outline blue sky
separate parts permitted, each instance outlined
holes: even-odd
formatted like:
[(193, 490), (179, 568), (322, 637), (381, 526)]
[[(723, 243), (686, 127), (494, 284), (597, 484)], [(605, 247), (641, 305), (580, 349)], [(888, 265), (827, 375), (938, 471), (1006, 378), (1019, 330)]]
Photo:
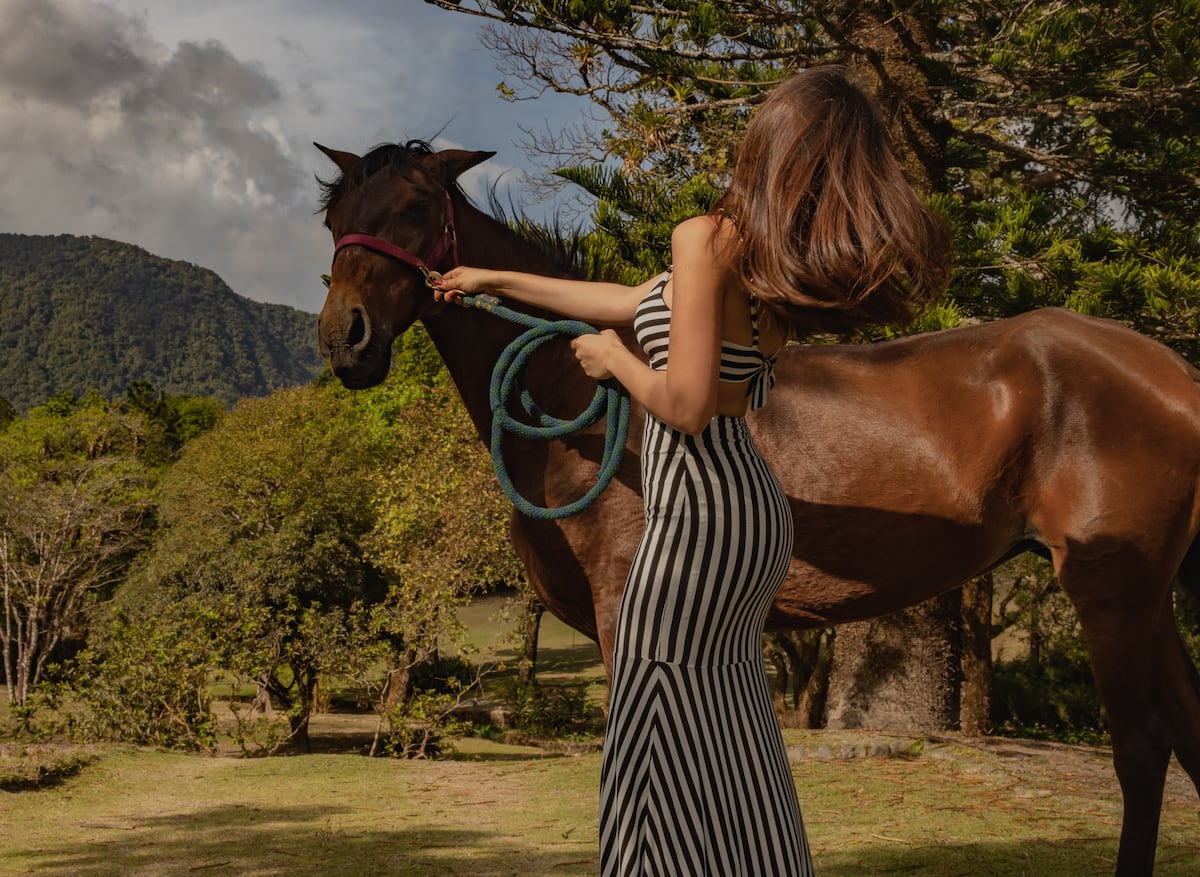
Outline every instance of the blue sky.
[(535, 202), (524, 175), (545, 173), (521, 148), (522, 131), (578, 123), (587, 109), (579, 98), (552, 95), (514, 103), (499, 98), (497, 60), (479, 44), (479, 20), (432, 7), (419, 0), (64, 0), (0, 0), (0, 159), (0, 232), (92, 234), (135, 243), (155, 253), (212, 268), (242, 295), (316, 311), (324, 298), (319, 276), (328, 264), (332, 244), (314, 211), (319, 194), (313, 175), (330, 176), (333, 166), (310, 146), (313, 141), (359, 153), (381, 142), (436, 137), (435, 145), (494, 150), (499, 154), (462, 181), (478, 201), (494, 179), (534, 216), (546, 216), (556, 205)]

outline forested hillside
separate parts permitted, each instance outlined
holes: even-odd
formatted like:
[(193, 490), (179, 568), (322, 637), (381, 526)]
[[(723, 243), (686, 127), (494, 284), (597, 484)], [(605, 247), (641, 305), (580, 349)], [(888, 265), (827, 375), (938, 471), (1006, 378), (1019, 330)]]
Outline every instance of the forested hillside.
[(168, 394), (213, 396), (228, 402), (311, 381), (322, 366), (315, 345), (315, 316), (289, 307), (255, 302), (235, 294), (214, 272), (191, 264), (158, 257), (132, 245), (95, 237), (0, 235), (0, 394), (22, 411), (60, 392), (96, 390), (109, 397), (120, 396), (133, 381), (146, 381)]

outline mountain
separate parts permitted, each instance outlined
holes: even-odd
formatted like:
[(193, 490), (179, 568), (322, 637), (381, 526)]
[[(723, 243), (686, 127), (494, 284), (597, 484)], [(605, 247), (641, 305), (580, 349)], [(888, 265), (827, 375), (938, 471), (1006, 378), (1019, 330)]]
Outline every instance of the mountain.
[(94, 237), (0, 234), (0, 392), (19, 412), (65, 390), (81, 395), (92, 388), (111, 398), (124, 394), (131, 382), (146, 381), (171, 395), (210, 395), (231, 403), (242, 397), (266, 395), (278, 388), (308, 383), (323, 370), (316, 348), (315, 316), (290, 307), (252, 301), (234, 293), (214, 272), (188, 263), (161, 258), (133, 245)]

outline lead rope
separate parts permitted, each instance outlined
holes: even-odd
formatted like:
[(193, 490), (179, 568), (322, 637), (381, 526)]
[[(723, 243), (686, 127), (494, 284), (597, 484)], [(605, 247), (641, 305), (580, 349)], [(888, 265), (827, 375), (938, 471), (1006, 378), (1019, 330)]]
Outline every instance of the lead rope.
[[(489, 391), (492, 425), (490, 444), (493, 466), (503, 492), (520, 513), (535, 519), (556, 520), (579, 514), (589, 508), (612, 481), (620, 465), (630, 426), (630, 398), (625, 388), (612, 378), (600, 381), (590, 405), (574, 419), (566, 420), (554, 417), (540, 410), (525, 385), (523, 375), (529, 359), (539, 347), (551, 340), (598, 333), (590, 324), (575, 320), (551, 321), (523, 314), (503, 306), (496, 297), (484, 294), (458, 295), (455, 300), (458, 305), (483, 310), (526, 327), (526, 331), (505, 347), (493, 369)], [(504, 433), (509, 432), (519, 437), (548, 441), (581, 431), (598, 422), (602, 415), (606, 418), (605, 444), (596, 483), (580, 498), (562, 507), (546, 507), (535, 505), (520, 494), (512, 481), (503, 458), (502, 443)], [(536, 426), (513, 419), (507, 407), (515, 390), (527, 415), (536, 421)], [(430, 289), (441, 274), (418, 264)], [(331, 281), (330, 275), (322, 274), (322, 280), (327, 289)]]
[[(485, 294), (460, 295), (454, 298), (459, 306), (482, 310), (527, 328), (524, 332), (506, 346), (494, 366), (489, 391), (492, 425), (490, 445), (493, 466), (503, 492), (518, 511), (531, 518), (546, 520), (562, 519), (582, 512), (589, 508), (612, 481), (620, 465), (630, 426), (630, 398), (625, 388), (612, 378), (600, 381), (590, 404), (576, 418), (565, 420), (549, 415), (538, 407), (524, 381), (524, 373), (529, 359), (542, 345), (552, 340), (598, 333), (593, 326), (578, 320), (547, 320), (518, 312), (503, 306), (496, 297)], [(581, 431), (597, 423), (603, 415), (606, 420), (604, 448), (596, 482), (583, 497), (561, 507), (536, 506), (518, 492), (510, 477), (502, 452), (503, 435), (507, 432), (522, 438), (550, 441)], [(515, 392), (523, 410), (536, 424), (531, 425), (515, 419), (509, 412), (509, 404)], [(431, 288), (439, 273), (422, 269)]]

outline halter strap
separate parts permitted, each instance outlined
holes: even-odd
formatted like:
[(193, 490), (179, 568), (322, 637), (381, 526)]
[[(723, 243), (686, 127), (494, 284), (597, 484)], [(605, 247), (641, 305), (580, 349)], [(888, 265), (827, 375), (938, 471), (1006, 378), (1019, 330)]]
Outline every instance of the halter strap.
[(449, 192), (445, 192), (445, 222), (442, 235), (434, 245), (428, 256), (424, 259), (404, 248), (383, 239), (370, 235), (355, 233), (345, 235), (336, 242), (334, 254), (334, 260), (342, 249), (351, 246), (359, 246), (390, 257), (420, 270), (427, 276), (436, 270), (446, 257), (450, 256), (452, 266), (458, 266), (457, 242), (452, 203)]

